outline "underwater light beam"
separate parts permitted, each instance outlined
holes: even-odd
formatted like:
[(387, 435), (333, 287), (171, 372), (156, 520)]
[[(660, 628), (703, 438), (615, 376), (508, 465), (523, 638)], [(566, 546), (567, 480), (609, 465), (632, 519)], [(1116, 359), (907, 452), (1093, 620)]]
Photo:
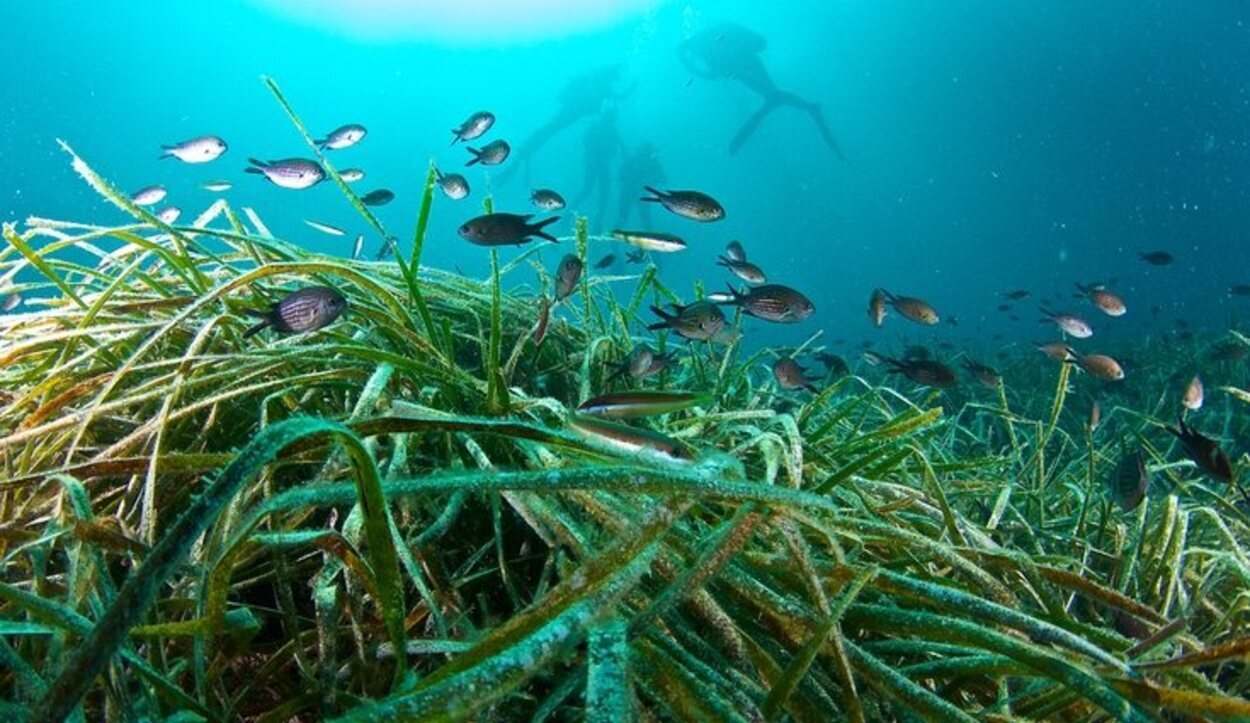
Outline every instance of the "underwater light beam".
[(532, 41), (600, 28), (658, 5), (662, 0), (250, 0), (255, 3), (303, 23), (325, 30), (368, 39), (424, 39), (471, 43), (478, 42)]

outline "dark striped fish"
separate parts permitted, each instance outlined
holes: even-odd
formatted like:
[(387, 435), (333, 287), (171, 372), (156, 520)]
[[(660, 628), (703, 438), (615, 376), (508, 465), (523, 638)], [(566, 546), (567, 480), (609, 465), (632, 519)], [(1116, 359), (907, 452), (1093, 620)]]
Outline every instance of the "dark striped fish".
[(747, 314), (766, 321), (781, 323), (797, 323), (810, 317), (815, 311), (814, 304), (802, 293), (790, 287), (778, 284), (765, 284), (743, 292), (730, 287), (728, 300), (717, 302), (738, 306)]
[(598, 417), (623, 418), (664, 414), (688, 408), (708, 401), (707, 396), (689, 392), (665, 391), (629, 391), (604, 394), (586, 401), (577, 408), (577, 412)]
[(928, 359), (914, 360), (899, 360), (886, 357), (880, 357), (882, 362), (890, 366), (889, 373), (896, 373), (901, 374), (913, 382), (926, 386), (941, 388), (953, 386), (957, 380), (955, 372), (942, 363)]
[(574, 415), (568, 424), (571, 430), (584, 438), (629, 454), (672, 462), (688, 462), (694, 459), (693, 451), (686, 445), (678, 440), (654, 431), (630, 426), (590, 416)]
[(647, 186), (644, 190), (653, 195), (641, 197), (641, 201), (659, 203), (666, 209), (675, 214), (688, 219), (703, 222), (709, 222), (721, 220), (725, 217), (725, 209), (712, 197), (702, 192), (690, 190), (681, 190), (663, 191)]
[(316, 286), (298, 290), (289, 294), (275, 304), (267, 311), (247, 310), (248, 315), (260, 318), (260, 322), (248, 329), (244, 334), (244, 338), (248, 338), (268, 327), (282, 333), (301, 333), (313, 331), (326, 327), (341, 315), (347, 308), (347, 301), (337, 290), (327, 287)]

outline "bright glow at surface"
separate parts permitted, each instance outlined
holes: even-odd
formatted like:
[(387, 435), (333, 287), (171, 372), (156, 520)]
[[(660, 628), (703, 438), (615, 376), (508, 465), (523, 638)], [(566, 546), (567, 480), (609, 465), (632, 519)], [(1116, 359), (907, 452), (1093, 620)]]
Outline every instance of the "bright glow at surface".
[(468, 43), (487, 41), (494, 43), (529, 42), (602, 27), (657, 5), (660, 0), (251, 0), (297, 20), (325, 30), (370, 39), (427, 39)]

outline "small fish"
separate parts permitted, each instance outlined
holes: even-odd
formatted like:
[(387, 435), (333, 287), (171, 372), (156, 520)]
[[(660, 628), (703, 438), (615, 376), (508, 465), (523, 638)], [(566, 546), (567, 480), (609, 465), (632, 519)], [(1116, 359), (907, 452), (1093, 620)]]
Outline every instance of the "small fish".
[(452, 200), (461, 200), (468, 196), (470, 192), (469, 184), (463, 175), (456, 173), (445, 174), (436, 169), (437, 182), (441, 190), (445, 196)]
[(181, 209), (176, 206), (167, 206), (156, 213), (155, 215), (157, 219), (166, 224), (171, 224), (175, 223), (182, 213)]
[(739, 241), (730, 241), (726, 246), (726, 251), (725, 256), (732, 261), (739, 262), (747, 262), (747, 256), (743, 246)]
[(913, 297), (897, 296), (881, 288), (880, 290), (886, 301), (903, 317), (913, 322), (928, 325), (935, 325), (940, 322), (940, 318), (934, 307), (925, 300)]
[(361, 169), (355, 168), (351, 168), (340, 172), (339, 175), (342, 180), (347, 183), (353, 183), (365, 179), (365, 172)]
[(1019, 301), (1030, 297), (1032, 293), (1027, 290), (1021, 289), (1017, 289), (1003, 294), (1004, 298), (1014, 301)]
[(558, 239), (543, 230), (547, 226), (558, 221), (560, 217), (556, 216), (531, 224), (532, 214), (491, 213), (476, 217), (462, 224), (458, 230), (460, 236), (471, 243), (484, 246), (517, 245), (528, 243), (535, 237), (558, 243)]
[(951, 315), (946, 319), (946, 323), (951, 326), (959, 326), (959, 320), (956, 315)]
[(228, 146), (224, 140), (216, 136), (208, 135), (194, 138), (176, 144), (161, 146), (163, 153), (158, 157), (162, 159), (172, 157), (187, 163), (197, 164), (210, 162), (218, 158), (228, 150)]
[(249, 157), (251, 166), (245, 169), (246, 172), (263, 175), (269, 181), (282, 188), (293, 190), (305, 190), (324, 180), (326, 176), (324, 169), (315, 161), (297, 158), (282, 159), (266, 162)]
[(576, 411), (581, 414), (609, 418), (627, 418), (671, 413), (697, 405), (706, 403), (709, 399), (704, 395), (681, 391), (629, 391), (603, 394), (588, 400), (579, 406)]
[(710, 196), (702, 192), (689, 190), (662, 191), (646, 185), (645, 190), (652, 195), (641, 197), (641, 201), (660, 203), (664, 208), (677, 215), (688, 219), (703, 222), (711, 222), (723, 219), (726, 214), (720, 203)]
[(1147, 263), (1157, 266), (1164, 266), (1172, 264), (1175, 259), (1169, 252), (1163, 251), (1153, 251), (1147, 252), (1139, 253), (1139, 258)]
[(479, 111), (472, 114), (458, 127), (451, 130), (453, 137), (451, 146), (460, 141), (473, 140), (485, 134), (493, 125), (496, 119), (495, 115), (488, 111)]
[(1182, 397), (1182, 405), (1187, 409), (1193, 411), (1197, 411), (1202, 408), (1204, 401), (1204, 387), (1201, 378), (1196, 374), (1190, 381), (1185, 388)]
[(544, 293), (540, 300), (540, 305), (538, 317), (535, 328), (532, 334), (532, 338), (535, 346), (540, 346), (545, 337), (549, 326), (551, 302)]
[(966, 358), (963, 363), (964, 369), (968, 371), (977, 381), (987, 388), (996, 389), (1001, 381), (1001, 377), (998, 372), (991, 367), (976, 362)]
[(1228, 290), (1228, 295), (1233, 296), (1250, 296), (1250, 284), (1240, 283), (1242, 284), (1235, 284), (1230, 286)]
[(636, 264), (644, 263), (646, 259), (646, 252), (642, 250), (639, 250), (634, 252), (626, 252), (625, 258), (627, 263)]
[(1093, 376), (1108, 381), (1119, 381), (1125, 378), (1125, 373), (1122, 367), (1116, 360), (1109, 356), (1101, 354), (1089, 354), (1087, 355), (1075, 355), (1066, 362), (1076, 365)]
[(791, 357), (783, 357), (777, 359), (771, 367), (775, 378), (780, 387), (787, 390), (805, 389), (814, 393), (819, 391), (815, 385), (806, 376), (806, 370)]
[(613, 448), (626, 453), (644, 457), (656, 458), (664, 461), (689, 462), (695, 459), (692, 450), (682, 442), (657, 432), (585, 415), (573, 415), (569, 423), (570, 429), (584, 438)]
[(616, 379), (622, 376), (627, 375), (634, 379), (640, 379), (649, 374), (655, 355), (654, 351), (646, 344), (640, 344), (629, 353), (622, 362), (614, 365), (613, 371), (606, 380), (609, 384)]
[(564, 208), (566, 204), (564, 198), (556, 191), (549, 189), (534, 189), (531, 194), (531, 202), (538, 209), (549, 212), (559, 210)]
[(1042, 307), (1039, 311), (1048, 318), (1041, 320), (1043, 323), (1050, 322), (1055, 324), (1063, 333), (1078, 339), (1090, 338), (1093, 334), (1093, 329), (1085, 319), (1076, 315), (1054, 312)]
[(616, 262), (616, 258), (614, 254), (607, 254), (594, 264), (594, 268), (602, 270), (611, 267)]
[(224, 180), (209, 181), (201, 185), (202, 189), (212, 192), (223, 192), (232, 188), (232, 183)]
[(1214, 361), (1240, 361), (1246, 358), (1250, 350), (1245, 345), (1234, 342), (1226, 342), (1213, 347), (1208, 353), (1208, 358)]
[(1011, 304), (1001, 304), (996, 307), (997, 311), (1001, 312), (1005, 312), (1009, 311), (1013, 308)]
[(842, 376), (849, 373), (849, 368), (845, 360), (839, 356), (825, 351), (821, 351), (815, 355), (816, 359), (826, 367), (827, 373), (831, 373), (837, 376)]
[(360, 200), (364, 205), (373, 207), (385, 205), (389, 203), (395, 198), (395, 194), (391, 191), (387, 189), (376, 189), (362, 196)]
[(659, 316), (661, 321), (647, 326), (648, 330), (670, 329), (682, 337), (693, 340), (709, 340), (724, 326), (725, 316), (718, 306), (708, 301), (697, 301), (687, 305), (672, 305), (675, 311), (671, 314), (655, 306), (651, 307), (652, 312)]
[(1095, 399), (1091, 407), (1088, 425), (1091, 434), (1098, 428), (1101, 418), (1101, 404)]
[(387, 238), (375, 256), (375, 260), (381, 261), (395, 254), (398, 249), (398, 240), (393, 236)]
[(315, 221), (305, 219), (304, 223), (314, 229), (327, 234), (335, 236), (344, 236), (346, 232), (344, 230), (334, 226)]
[(797, 323), (809, 318), (815, 311), (814, 304), (800, 292), (790, 287), (778, 284), (768, 284), (741, 291), (730, 287), (731, 300), (723, 303), (741, 307), (746, 314), (767, 321), (782, 323)]
[(1140, 450), (1127, 451), (1126, 446), (1122, 441), (1121, 445), (1121, 458), (1109, 482), (1113, 498), (1124, 512), (1129, 512), (1138, 507), (1148, 494), (1150, 483), (1150, 474)]
[(20, 293), (14, 292), (14, 293), (7, 295), (0, 304), (0, 308), (5, 312), (10, 312), (19, 306), (22, 302), (23, 298)]
[(1164, 427), (1167, 431), (1177, 437), (1187, 456), (1205, 473), (1217, 480), (1231, 483), (1232, 475), (1232, 464), (1230, 458), (1218, 445), (1215, 441), (1186, 426), (1184, 419), (1178, 416), (1176, 428)]
[(757, 285), (766, 283), (767, 279), (763, 271), (756, 265), (745, 260), (737, 261), (726, 256), (718, 256), (717, 265), (722, 266), (730, 270), (735, 276), (749, 284)]
[(874, 326), (880, 328), (887, 313), (886, 300), (887, 302), (887, 294), (883, 289), (875, 288), (870, 298), (868, 309), (868, 315)]
[(930, 359), (916, 360), (899, 360), (886, 357), (879, 357), (883, 363), (889, 365), (888, 374), (901, 374), (915, 383), (930, 387), (943, 388), (953, 386), (957, 381), (954, 371), (942, 363)]
[(1109, 316), (1118, 317), (1126, 314), (1126, 307), (1123, 301), (1115, 294), (1109, 291), (1101, 285), (1084, 286), (1078, 283), (1075, 287), (1092, 302), (1095, 307)]
[(365, 238), (364, 234), (358, 234), (354, 242), (351, 257), (354, 260), (361, 258), (363, 251), (364, 242)]
[(641, 379), (653, 376), (677, 364), (679, 360), (675, 353), (664, 354), (658, 353), (652, 353), (650, 363), (646, 370), (634, 378)]
[(166, 198), (167, 194), (166, 189), (159, 185), (155, 185), (142, 188), (130, 195), (130, 200), (137, 205), (142, 206), (151, 206), (160, 202)]
[(555, 297), (557, 302), (561, 301), (569, 296), (577, 290), (583, 272), (584, 264), (576, 254), (566, 254), (562, 259), (557, 268), (555, 283)]
[(248, 338), (268, 327), (283, 333), (301, 333), (314, 331), (326, 327), (341, 315), (347, 309), (347, 300), (336, 289), (320, 286), (312, 286), (292, 292), (270, 307), (268, 311), (246, 310), (249, 315), (260, 318), (260, 322), (244, 332), (244, 338)]
[(660, 232), (613, 230), (611, 236), (626, 243), (647, 251), (666, 252), (677, 252), (687, 248), (686, 242), (678, 236)]
[(478, 149), (466, 147), (473, 157), (465, 166), (471, 166), (480, 163), (487, 166), (501, 164), (508, 158), (511, 148), (505, 140), (495, 140)]
[(887, 358), (880, 354), (870, 351), (863, 351), (861, 355), (862, 359), (867, 363), (874, 366), (878, 366), (886, 363)]
[(324, 138), (315, 142), (317, 146), (324, 150), (339, 150), (351, 147), (359, 143), (367, 134), (367, 130), (364, 126), (357, 124), (346, 124), (335, 129)]

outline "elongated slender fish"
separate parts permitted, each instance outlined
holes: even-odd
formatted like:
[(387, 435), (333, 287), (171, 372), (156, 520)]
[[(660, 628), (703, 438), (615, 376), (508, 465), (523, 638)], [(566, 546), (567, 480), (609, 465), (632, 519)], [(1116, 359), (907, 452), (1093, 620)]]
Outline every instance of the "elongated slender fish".
[(669, 253), (683, 250), (687, 248), (686, 242), (676, 235), (660, 232), (642, 231), (614, 230), (610, 233), (614, 238), (643, 250)]
[(329, 133), (325, 138), (315, 141), (320, 148), (330, 150), (339, 150), (351, 147), (359, 143), (367, 134), (367, 130), (362, 124), (347, 124), (337, 128)]
[(363, 251), (365, 236), (363, 233), (357, 236), (354, 242), (351, 257), (351, 259), (356, 260), (361, 258)]
[(549, 326), (551, 303), (545, 294), (541, 298), (539, 312), (535, 328), (532, 334), (532, 339), (536, 347), (540, 345), (545, 337)]
[(709, 399), (706, 395), (683, 391), (639, 391), (607, 393), (588, 400), (579, 406), (576, 411), (581, 414), (611, 418), (624, 418), (665, 414), (706, 403)]
[(575, 415), (570, 419), (569, 426), (570, 430), (587, 439), (623, 452), (646, 458), (672, 462), (688, 462), (694, 459), (693, 451), (686, 445), (678, 440), (658, 432), (631, 426), (587, 415)]
[(460, 141), (474, 140), (484, 134), (495, 124), (496, 116), (488, 111), (479, 111), (472, 114), (458, 127), (451, 130), (453, 137), (451, 146)]
[(246, 313), (262, 320), (244, 333), (244, 338), (250, 337), (267, 328), (272, 328), (281, 333), (301, 333), (313, 331), (326, 327), (341, 315), (347, 309), (347, 301), (337, 290), (328, 287), (314, 286), (298, 290), (287, 295), (264, 312), (250, 309)]
[(336, 236), (343, 236), (347, 233), (343, 229), (327, 224), (311, 220), (305, 219), (304, 223), (314, 229), (326, 234)]
[(232, 185), (229, 181), (221, 180), (205, 182), (201, 187), (205, 190), (213, 192), (223, 192), (232, 188)]
[(252, 165), (245, 169), (246, 172), (261, 175), (279, 187), (294, 190), (302, 190), (310, 188), (326, 178), (325, 170), (315, 161), (297, 158), (283, 159), (265, 162), (252, 158), (248, 160)]
[(607, 254), (602, 257), (594, 264), (594, 268), (600, 270), (610, 268), (616, 261), (616, 256), (613, 254)]
[(702, 192), (690, 190), (676, 190), (664, 191), (648, 186), (644, 189), (652, 195), (641, 197), (641, 201), (659, 203), (666, 209), (675, 214), (684, 218), (701, 222), (711, 222), (721, 220), (725, 217), (725, 209), (712, 197)]
[(210, 162), (217, 159), (228, 150), (228, 146), (224, 140), (217, 136), (207, 135), (190, 139), (176, 144), (162, 146), (162, 154), (158, 157), (162, 159), (172, 157), (189, 164), (198, 164)]

